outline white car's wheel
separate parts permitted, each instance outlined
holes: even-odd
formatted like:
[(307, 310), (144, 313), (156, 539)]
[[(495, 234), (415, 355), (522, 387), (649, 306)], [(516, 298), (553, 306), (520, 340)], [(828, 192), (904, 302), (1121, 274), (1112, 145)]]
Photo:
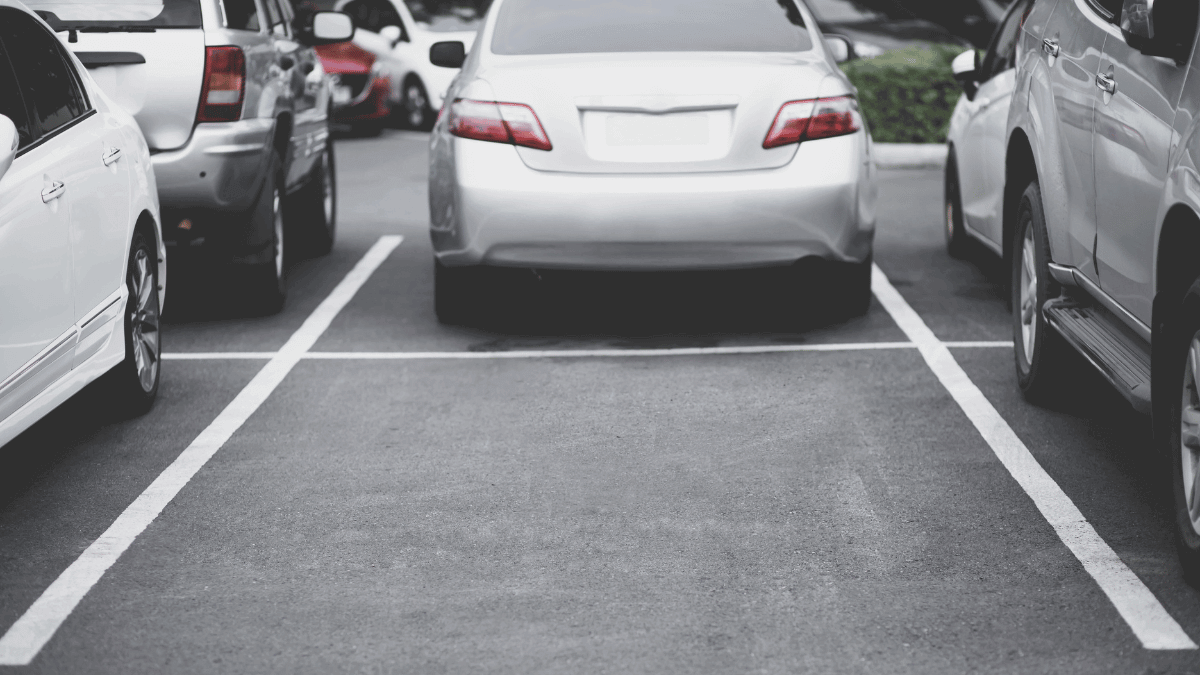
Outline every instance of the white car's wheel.
[(431, 127), (434, 120), (434, 116), (425, 87), (419, 79), (414, 77), (405, 82), (402, 108), (406, 125), (413, 129), (426, 130)]
[(124, 318), (125, 359), (110, 373), (115, 398), (126, 412), (137, 415), (147, 412), (155, 401), (159, 387), (161, 352), (157, 254), (146, 236), (139, 230), (134, 235), (130, 250), (126, 281), (128, 296)]
[(1016, 369), (1019, 388), (1028, 400), (1042, 402), (1051, 399), (1064, 382), (1063, 370), (1070, 357), (1070, 348), (1059, 334), (1050, 328), (1046, 322), (1042, 309), (1046, 302), (1060, 294), (1060, 287), (1049, 274), (1049, 247), (1042, 207), (1040, 188), (1037, 182), (1032, 182), (1024, 192), (1019, 203), (1011, 252), (1012, 268), (1012, 305), (1013, 333)]

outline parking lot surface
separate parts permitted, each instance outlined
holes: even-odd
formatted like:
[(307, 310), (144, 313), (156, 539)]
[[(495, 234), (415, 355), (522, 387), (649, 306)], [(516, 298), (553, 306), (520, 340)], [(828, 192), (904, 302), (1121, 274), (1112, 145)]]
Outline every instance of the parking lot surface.
[(86, 391), (3, 449), (0, 459), (0, 630), (44, 639), (19, 672), (724, 673), (1200, 672), (1200, 595), (1182, 581), (1168, 528), (1169, 498), (1150, 448), (1149, 424), (1085, 367), (1065, 397), (1052, 408), (1031, 406), (1016, 391), (1002, 266), (981, 253), (963, 262), (946, 256), (940, 226), (942, 173), (926, 170), (885, 172), (881, 184), (875, 303), (866, 317), (839, 323), (775, 297), (769, 272), (686, 275), (546, 275), (507, 279), (496, 312), (469, 327), (444, 327), (434, 319), (426, 190), (426, 135), (388, 131), (381, 138), (339, 140), (339, 241), (330, 257), (293, 261), (288, 307), (278, 316), (256, 317), (242, 307), (237, 281), (205, 269), (171, 277), (161, 398), (146, 417), (114, 421), (96, 392)]

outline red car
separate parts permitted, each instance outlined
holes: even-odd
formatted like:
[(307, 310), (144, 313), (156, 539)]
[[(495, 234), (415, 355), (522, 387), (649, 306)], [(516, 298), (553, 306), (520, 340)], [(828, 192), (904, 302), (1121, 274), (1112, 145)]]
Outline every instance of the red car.
[(377, 133), (382, 129), (399, 100), (398, 88), (385, 62), (353, 41), (315, 47), (324, 69), (330, 76), (332, 83), (333, 113), (334, 121), (348, 123), (361, 132)]

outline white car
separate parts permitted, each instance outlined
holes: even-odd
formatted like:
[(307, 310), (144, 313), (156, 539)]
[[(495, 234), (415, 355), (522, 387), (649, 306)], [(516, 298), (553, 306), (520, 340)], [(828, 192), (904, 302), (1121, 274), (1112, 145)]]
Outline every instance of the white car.
[(949, 253), (956, 258), (965, 255), (970, 240), (978, 241), (998, 255), (1002, 255), (1006, 141), (1006, 126), (1015, 83), (1015, 53), (1021, 25), (1034, 0), (1019, 0), (1012, 4), (996, 28), (985, 56), (981, 60), (975, 49), (965, 52), (955, 59), (952, 69), (965, 90), (953, 111), (948, 134), (948, 156), (945, 170), (944, 213), (944, 231)]
[(427, 9), (420, 0), (352, 0), (340, 0), (334, 7), (352, 16), (358, 29), (354, 41), (368, 51), (377, 52), (380, 44), (391, 45), (392, 56), (400, 64), (399, 73), (396, 77), (400, 90), (399, 98), (404, 122), (414, 129), (428, 129), (442, 106), (446, 92), (458, 70), (434, 66), (430, 60), (430, 47), (435, 43), (445, 41), (462, 41), (469, 51), (474, 42), (480, 16), (466, 10), (456, 13), (437, 13)]
[[(431, 237), (435, 254), (435, 306), (439, 319), (453, 324), (470, 318), (487, 292), (492, 268), (652, 271), (778, 267), (797, 272), (771, 290), (797, 298), (818, 296), (849, 316), (866, 313), (870, 303), (877, 178), (870, 140), (852, 87), (802, 0), (620, 0), (562, 5), (559, 0), (495, 0), (469, 59), (461, 42), (436, 44), (430, 58), (449, 67), (462, 67), (431, 137), (429, 187)], [(819, 284), (799, 272), (813, 267), (824, 272)]]
[(164, 298), (165, 266), (155, 182), (148, 146), (134, 119), (107, 97), (46, 24), (17, 1), (0, 0), (0, 446), (6, 443), (92, 381), (106, 375), (114, 398), (130, 412), (147, 411), (157, 395), (160, 373), (159, 315)]

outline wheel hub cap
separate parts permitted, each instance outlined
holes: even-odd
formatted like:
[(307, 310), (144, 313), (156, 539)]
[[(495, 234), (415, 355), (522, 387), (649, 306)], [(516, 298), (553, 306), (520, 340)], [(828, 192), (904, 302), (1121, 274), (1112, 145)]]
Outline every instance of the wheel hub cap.
[(1200, 393), (1197, 386), (1200, 381), (1200, 332), (1193, 336), (1189, 346), (1183, 385), (1181, 408), (1180, 444), (1183, 492), (1193, 530), (1200, 534), (1200, 492), (1197, 479), (1200, 478)]
[(1037, 326), (1037, 273), (1034, 243), (1032, 233), (1032, 228), (1027, 226), (1021, 253), (1020, 294), (1020, 306), (1018, 310), (1020, 314), (1022, 346), (1027, 363), (1032, 363)]
[(160, 356), (159, 347), (159, 305), (152, 260), (144, 249), (139, 249), (135, 255), (130, 282), (131, 301), (130, 306), (131, 348), (139, 382), (143, 390), (148, 393), (152, 390), (157, 379)]

